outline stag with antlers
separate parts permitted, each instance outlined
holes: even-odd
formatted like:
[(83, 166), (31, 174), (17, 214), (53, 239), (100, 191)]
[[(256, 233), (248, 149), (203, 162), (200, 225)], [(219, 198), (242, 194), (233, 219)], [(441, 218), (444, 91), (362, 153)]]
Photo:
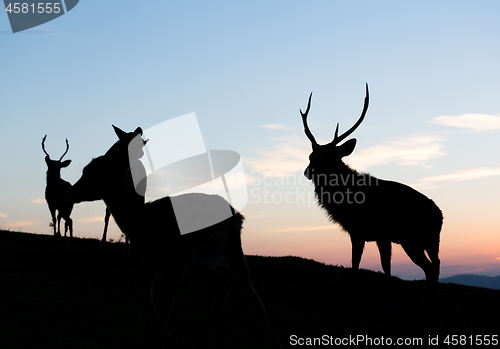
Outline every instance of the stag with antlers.
[[(119, 139), (105, 155), (93, 159), (83, 170), (82, 176), (68, 193), (73, 202), (104, 200), (121, 231), (133, 241), (135, 250), (144, 257), (144, 267), (142, 279), (142, 293), (155, 322), (157, 348), (163, 348), (172, 344), (171, 338), (165, 331), (167, 320), (177, 292), (186, 272), (192, 271), (206, 281), (215, 290), (215, 300), (212, 312), (199, 342), (199, 348), (207, 347), (210, 335), (224, 304), (229, 291), (229, 284), (218, 272), (215, 266), (224, 259), (233, 270), (247, 291), (254, 306), (258, 311), (266, 327), (274, 348), (282, 347), (270, 326), (260, 299), (252, 285), (246, 260), (241, 245), (241, 231), (244, 218), (240, 213), (235, 213), (229, 218), (209, 227), (181, 236), (172, 205), (172, 199), (168, 197), (144, 204), (135, 199), (136, 193), (130, 190), (128, 175), (130, 171), (129, 154), (128, 150), (130, 141), (126, 139)], [(198, 194), (179, 195), (188, 207), (190, 202), (199, 204), (212, 212), (225, 208), (229, 205), (221, 196)], [(160, 311), (157, 311), (152, 298), (152, 286), (159, 271), (164, 271), (168, 280)], [(143, 154), (143, 140), (142, 145), (135, 151), (139, 159)], [(136, 132), (137, 137), (141, 137), (142, 132), (139, 128)]]
[[(69, 150), (69, 144), (66, 138), (66, 150), (59, 160), (51, 160), (49, 155), (45, 149), (45, 141), (48, 135), (45, 135), (42, 141), (42, 149), (46, 155), (45, 160), (48, 168), (46, 178), (47, 182), (45, 196), (51, 214), (55, 237), (56, 236), (61, 236), (60, 229), (60, 222), (63, 217), (65, 221), (65, 237), (69, 228), (70, 237), (73, 237), (73, 223), (70, 217), (73, 207), (73, 203), (68, 200), (66, 196), (67, 191), (71, 188), (71, 184), (61, 178), (60, 172), (62, 168), (69, 166), (71, 160), (62, 161), (63, 158)], [(56, 228), (56, 210), (58, 211), (57, 218), (57, 231)]]
[(365, 242), (375, 241), (379, 249), (382, 267), (389, 280), (390, 279), (392, 242), (400, 244), (412, 261), (424, 271), (429, 295), (435, 294), (435, 288), (439, 277), (440, 265), (439, 253), (440, 233), (443, 219), (442, 212), (432, 200), (409, 186), (396, 182), (376, 178), (366, 173), (360, 173), (346, 165), (341, 159), (353, 153), (357, 139), (351, 139), (340, 145), (362, 122), (368, 109), (369, 100), (368, 85), (366, 85), (366, 95), (362, 114), (354, 126), (340, 136), (338, 134), (338, 123), (335, 132), (334, 139), (326, 145), (318, 145), (308, 126), (307, 119), (310, 108), (312, 93), (309, 98), (306, 113), (301, 113), (305, 132), (312, 145), (312, 152), (309, 157), (310, 163), (303, 174), (314, 183), (316, 196), (319, 206), (325, 210), (331, 220), (338, 223), (350, 236), (352, 247), (352, 267), (354, 271), (358, 270)]

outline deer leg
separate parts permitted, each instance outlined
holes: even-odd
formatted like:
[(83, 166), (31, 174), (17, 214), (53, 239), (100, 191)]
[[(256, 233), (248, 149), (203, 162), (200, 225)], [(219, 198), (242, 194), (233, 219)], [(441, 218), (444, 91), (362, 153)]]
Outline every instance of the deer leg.
[(72, 219), (68, 216), (66, 220), (65, 218), (65, 237), (66, 235), (66, 231), (69, 227), (70, 237), (73, 238), (73, 223)]
[(54, 207), (49, 206), (49, 210), (51, 214), (52, 221), (52, 225), (54, 230), (54, 235), (57, 236), (56, 225), (56, 218), (55, 211), (56, 211)]
[(64, 214), (60, 213), (58, 217), (58, 218), (60, 222), (61, 216), (64, 220), (64, 226), (65, 230), (64, 235), (66, 238), (67, 234), (68, 230), (69, 230), (71, 239), (73, 236), (73, 229), (72, 225), (73, 221), (72, 220), (68, 214)]
[(414, 248), (416, 247), (402, 245), (403, 248), (412, 261), (423, 270), (425, 274), (427, 279), (431, 276), (432, 272), (432, 264), (426, 256), (424, 250), (420, 248)]
[(363, 240), (357, 239), (353, 239), (351, 235), (352, 252), (352, 269), (353, 269), (355, 273), (359, 270), (359, 267), (362, 255), (364, 249), (365, 241)]
[[(382, 268), (384, 272), (386, 279), (385, 291), (390, 295), (390, 299), (393, 299), (393, 292), (391, 276), (391, 264), (392, 244), (390, 240), (377, 240), (376, 242), (379, 250)], [(391, 303), (390, 308), (394, 307)]]
[(280, 342), (272, 329), (265, 313), (265, 309), (259, 297), (252, 284), (246, 259), (241, 248), (241, 243), (239, 249), (231, 254), (226, 255), (226, 260), (248, 293), (252, 304), (259, 314), (266, 327), (267, 331), (272, 343), (273, 347), (277, 349), (283, 349)]
[(351, 236), (352, 252), (352, 290), (353, 295), (358, 293), (358, 279), (357, 274), (358, 276), (359, 267), (361, 259), (365, 244), (365, 240), (356, 239)]
[(436, 247), (428, 248), (426, 250), (432, 264), (432, 277), (429, 278), (429, 284), (430, 292), (435, 295), (436, 293), (436, 287), (438, 282), (440, 271), (440, 260), (438, 255), (439, 251), (439, 241)]
[(106, 211), (104, 221), (105, 222), (103, 235), (101, 241), (101, 247), (104, 248), (106, 244), (107, 238), (107, 233), (109, 221), (111, 213), (111, 212), (107, 206), (106, 207)]
[(223, 278), (215, 268), (211, 268), (203, 273), (197, 274), (215, 291), (215, 299), (212, 311), (209, 319), (201, 337), (198, 347), (200, 349), (206, 348), (208, 345), (209, 339), (214, 327), (217, 320), (221, 312), (226, 301), (227, 297), (229, 293), (230, 287), (229, 283)]
[(403, 248), (412, 261), (424, 271), (426, 278), (426, 287), (428, 295), (430, 294), (431, 290), (431, 286), (435, 280), (434, 272), (435, 268), (431, 262), (426, 256), (423, 248), (402, 245)]
[(377, 241), (376, 241), (379, 251), (381, 260), (381, 264), (384, 272), (386, 276), (390, 279), (391, 273), (391, 262), (392, 246), (391, 241), (387, 240), (379, 240)]
[(60, 236), (61, 236), (60, 229), (60, 222), (62, 217), (60, 212), (58, 212), (57, 219), (57, 235)]

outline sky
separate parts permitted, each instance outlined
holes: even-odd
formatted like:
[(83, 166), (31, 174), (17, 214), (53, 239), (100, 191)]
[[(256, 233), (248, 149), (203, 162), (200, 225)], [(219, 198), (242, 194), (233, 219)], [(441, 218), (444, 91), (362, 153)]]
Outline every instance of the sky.
[[(350, 267), (351, 244), (348, 235), (330, 222), (314, 200), (312, 186), (303, 175), (312, 146), (303, 132), (299, 108), (306, 109), (309, 93), (314, 92), (308, 124), (320, 144), (331, 141), (337, 122), (342, 133), (355, 123), (362, 109), (366, 82), (370, 89), (370, 105), (364, 123), (350, 136), (358, 140), (354, 153), (343, 160), (352, 167), (381, 178), (406, 183), (434, 200), (444, 213), (440, 252), (442, 277), (465, 273), (495, 276), (500, 274), (500, 159), (497, 155), (500, 132), (500, 2), (494, 1), (156, 1), (81, 0), (72, 11), (46, 24), (13, 34), (6, 13), (0, 15), (0, 148), (4, 156), (0, 166), (0, 228), (52, 235), (49, 210), (44, 199), (46, 166), (40, 140), (47, 134), (46, 149), (52, 158), (59, 158), (65, 150), (65, 138), (69, 140), (71, 165), (61, 171), (62, 178), (74, 184), (80, 178), (83, 167), (93, 158), (103, 154), (116, 140), (111, 124), (130, 132), (140, 125), (144, 130), (169, 119), (195, 112), (206, 149), (228, 149), (240, 154), (245, 171), (248, 189), (248, 203), (242, 211), (246, 218), (243, 233), (244, 253), (277, 256), (292, 255)], [(77, 237), (101, 238), (105, 207), (103, 202), (81, 203), (73, 207), (74, 232)], [(410, 261), (399, 245), (393, 245), (393, 274), (406, 279), (423, 278), (423, 272)], [(376, 243), (367, 243), (360, 267), (381, 271)], [(108, 236), (116, 242), (123, 237), (113, 221)]]

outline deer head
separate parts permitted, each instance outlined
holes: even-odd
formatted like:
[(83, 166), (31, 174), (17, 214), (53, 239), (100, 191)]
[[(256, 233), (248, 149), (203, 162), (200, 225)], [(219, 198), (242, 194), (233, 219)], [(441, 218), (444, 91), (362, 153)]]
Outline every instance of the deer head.
[(117, 136), (118, 136), (119, 140), (108, 150), (107, 155), (120, 153), (125, 154), (128, 146), (132, 140), (141, 140), (138, 142), (134, 142), (134, 149), (127, 149), (136, 153), (136, 159), (140, 158), (144, 155), (143, 146), (150, 140), (142, 140), (143, 131), (141, 127), (137, 127), (133, 132), (126, 132), (117, 127), (112, 125)]
[(68, 160), (62, 161), (63, 157), (66, 155), (69, 150), (69, 143), (67, 139), (66, 140), (66, 150), (59, 160), (51, 160), (49, 154), (46, 152), (45, 147), (45, 141), (47, 137), (47, 135), (46, 134), (42, 140), (42, 149), (46, 155), (45, 160), (46, 163), (48, 167), (48, 171), (52, 172), (53, 171), (59, 173), (60, 169), (69, 166), (72, 160)]
[(330, 143), (323, 145), (319, 145), (316, 141), (307, 124), (307, 118), (310, 108), (312, 93), (310, 95), (307, 108), (304, 114), (300, 109), (303, 122), (305, 134), (311, 142), (312, 148), (312, 152), (309, 157), (310, 162), (303, 174), (310, 180), (313, 180), (315, 174), (329, 174), (338, 172), (339, 168), (346, 165), (342, 162), (342, 158), (351, 154), (356, 146), (356, 139), (351, 139), (340, 145), (338, 144), (352, 134), (363, 121), (368, 108), (369, 100), (369, 95), (368, 86), (366, 83), (366, 93), (363, 110), (361, 115), (357, 122), (348, 130), (341, 135), (338, 135), (339, 126), (338, 122), (333, 139)]

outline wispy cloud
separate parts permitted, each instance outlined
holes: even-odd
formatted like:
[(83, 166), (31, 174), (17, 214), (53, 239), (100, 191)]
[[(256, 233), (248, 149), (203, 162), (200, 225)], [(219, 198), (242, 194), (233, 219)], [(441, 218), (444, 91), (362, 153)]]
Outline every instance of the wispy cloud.
[(276, 130), (286, 130), (291, 129), (291, 128), (283, 124), (268, 124), (266, 125), (261, 125), (258, 127), (262, 128)]
[(37, 198), (35, 199), (31, 199), (31, 202), (35, 204), (42, 204), (46, 203), (46, 200), (45, 199)]
[(428, 163), (429, 160), (444, 156), (443, 145), (444, 139), (440, 137), (432, 135), (411, 135), (406, 137), (401, 137), (400, 139), (360, 150), (351, 155), (346, 162), (350, 164), (355, 169), (363, 171), (372, 166), (393, 163), (406, 166), (414, 166), (419, 165), (428, 168), (432, 167)]
[(444, 175), (428, 177), (421, 179), (420, 182), (425, 183), (432, 183), (448, 181), (462, 181), (478, 179), (492, 176), (496, 176), (500, 175), (500, 168), (492, 168), (480, 167), (482, 168), (477, 168), (465, 170), (460, 171)]
[(1, 212), (0, 213), (0, 217), (5, 218), (9, 217), (5, 214)]
[(8, 229), (15, 228), (24, 228), (32, 226), (38, 225), (41, 223), (37, 221), (9, 221), (8, 223), (2, 225), (6, 228)]
[(259, 171), (261, 175), (274, 177), (283, 176), (299, 171), (303, 171), (307, 167), (310, 150), (310, 145), (309, 140), (293, 135), (286, 137), (273, 139), (279, 141), (273, 149), (261, 151), (258, 159), (246, 159), (245, 163), (249, 165), (255, 170)]
[(466, 128), (478, 131), (492, 130), (496, 130), (500, 129), (500, 116), (495, 116), (484, 114), (474, 114), (470, 113), (468, 114), (464, 114), (460, 116), (439, 116), (432, 119), (433, 123), (449, 126), (462, 128)]
[(94, 217), (90, 217), (82, 218), (78, 219), (78, 222), (83, 223), (100, 222), (104, 222), (104, 216), (92, 216)]
[[(384, 165), (392, 163), (405, 166), (414, 166), (419, 165), (430, 169), (429, 161), (445, 155), (443, 148), (444, 138), (432, 135), (411, 135), (357, 151), (343, 160), (356, 170), (365, 171), (371, 166), (380, 165)], [(310, 153), (310, 142), (302, 136), (291, 135), (283, 138), (275, 138), (277, 143), (273, 149), (260, 151), (259, 158), (249, 159), (244, 161), (264, 176), (278, 177), (304, 170), (308, 164), (308, 157)]]
[(283, 233), (302, 232), (319, 231), (326, 230), (330, 230), (334, 229), (334, 226), (330, 224), (331, 225), (319, 226), (311, 226), (287, 227), (275, 229), (271, 229), (264, 231), (267, 233)]

